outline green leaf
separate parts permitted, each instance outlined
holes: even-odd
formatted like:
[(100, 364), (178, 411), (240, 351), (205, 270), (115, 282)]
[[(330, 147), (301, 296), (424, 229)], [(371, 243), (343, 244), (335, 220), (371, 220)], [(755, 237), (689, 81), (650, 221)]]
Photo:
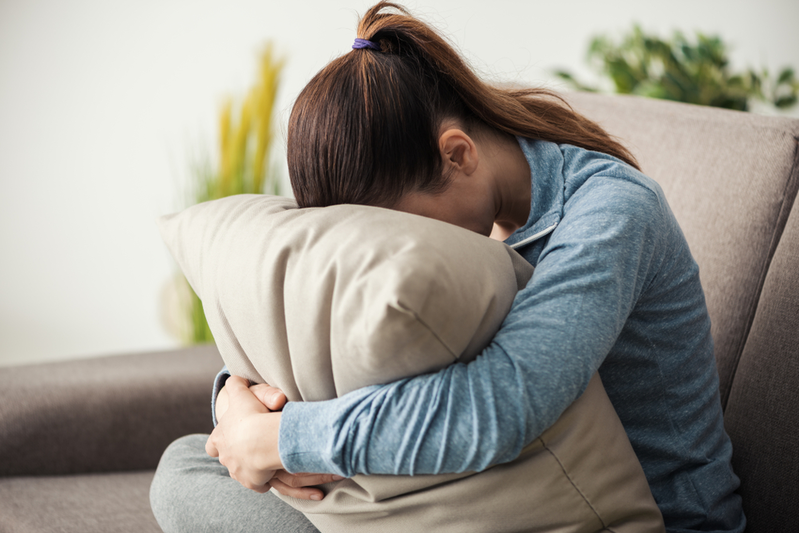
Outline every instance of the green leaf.
[(781, 72), (777, 80), (777, 85), (787, 83), (794, 81), (795, 74), (793, 68), (787, 67)]
[[(776, 80), (772, 80), (765, 69), (759, 74), (752, 70), (735, 73), (729, 68), (728, 49), (721, 37), (697, 32), (691, 40), (678, 30), (668, 40), (646, 33), (635, 23), (631, 30), (617, 41), (603, 35), (593, 37), (589, 45), (587, 57), (593, 69), (613, 82), (616, 92), (637, 94), (666, 99), (743, 110), (748, 109), (748, 101), (752, 98), (765, 99), (764, 93), (779, 107), (789, 107), (796, 104), (799, 89), (794, 70), (789, 67), (782, 70)], [(591, 90), (565, 71), (558, 71), (556, 75), (576, 88)]]
[(782, 109), (785, 109), (793, 106), (797, 104), (798, 98), (796, 92), (795, 94), (778, 98), (774, 103), (775, 107)]

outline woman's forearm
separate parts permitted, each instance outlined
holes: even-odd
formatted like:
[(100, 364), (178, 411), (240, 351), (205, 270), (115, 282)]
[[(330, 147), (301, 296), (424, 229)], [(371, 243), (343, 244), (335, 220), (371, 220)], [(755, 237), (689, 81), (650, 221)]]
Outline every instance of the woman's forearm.
[[(483, 470), (490, 465), (514, 459), (525, 445), (551, 425), (580, 394), (612, 348), (646, 282), (650, 266), (659, 262), (652, 257), (662, 230), (669, 227), (656, 195), (639, 187), (606, 180), (614, 195), (602, 204), (573, 202), (572, 209), (581, 209), (579, 226), (571, 230), (564, 222), (548, 243), (529, 286), (519, 293), (510, 314), (490, 346), (477, 359), (467, 364), (456, 364), (434, 373), (382, 386), (369, 387), (330, 401), (288, 405), (282, 420), (279, 445), (281, 460), (288, 470), (333, 473), (349, 477), (355, 474), (433, 474)], [(614, 201), (634, 212), (614, 212)]]
[[(358, 390), (337, 399), (323, 402), (289, 403), (284, 410), (279, 438), (281, 460), (287, 470), (333, 473), (347, 477), (357, 474), (393, 474), (410, 475), (483, 470), (494, 463), (513, 460), (528, 441), (528, 434), (543, 431), (548, 418), (557, 419), (560, 407), (555, 402), (541, 401), (551, 405), (552, 413), (530, 413), (530, 403), (517, 400), (526, 396), (511, 362), (505, 355), (497, 353), (487, 366), (458, 364), (448, 367), (440, 372), (385, 385)], [(540, 428), (527, 423), (532, 419), (542, 422)], [(562, 395), (563, 409), (571, 402)], [(496, 388), (503, 388), (503, 395), (496, 395)]]

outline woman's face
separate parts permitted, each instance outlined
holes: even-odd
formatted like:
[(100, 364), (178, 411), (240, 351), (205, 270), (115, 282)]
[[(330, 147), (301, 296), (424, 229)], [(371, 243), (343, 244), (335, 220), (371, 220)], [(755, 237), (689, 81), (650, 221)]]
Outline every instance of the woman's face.
[(450, 120), (442, 123), (439, 144), (447, 187), (441, 192), (433, 194), (416, 191), (406, 194), (395, 204), (386, 207), (435, 219), (453, 224), (490, 237), (496, 221), (501, 231), (494, 233), (495, 238), (502, 240), (526, 222), (530, 212), (531, 182), (529, 165), (517, 141), (513, 136), (484, 133), (475, 140), (458, 127), (458, 122)]
[(431, 218), (456, 225), (487, 236), (491, 233), (496, 212), (494, 192), (492, 188), (492, 177), (487, 164), (481, 164), (477, 143), (464, 131), (460, 121), (453, 119), (445, 119), (440, 126), (438, 143), (442, 160), (442, 178), (446, 180), (446, 188), (442, 191), (434, 194), (417, 191), (407, 193), (395, 204), (386, 207), (397, 210)]
[(445, 191), (435, 194), (416, 192), (408, 193), (389, 208), (431, 218), (456, 225), (489, 237), (492, 230), (494, 219), (493, 205), (490, 201), (490, 196), (468, 188), (460, 187), (457, 181), (449, 186)]

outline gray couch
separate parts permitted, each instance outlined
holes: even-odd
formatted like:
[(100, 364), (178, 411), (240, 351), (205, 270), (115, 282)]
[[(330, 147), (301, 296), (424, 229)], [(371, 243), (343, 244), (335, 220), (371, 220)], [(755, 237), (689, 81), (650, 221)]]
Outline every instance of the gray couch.
[[(748, 520), (747, 531), (755, 533), (797, 531), (799, 519), (799, 249), (799, 120), (767, 117), (631, 97), (569, 94), (573, 107), (601, 123), (633, 149), (645, 171), (662, 185), (700, 266), (713, 326), (726, 426), (734, 445), (734, 467), (742, 482), (740, 490)], [(161, 452), (172, 439), (191, 432), (209, 432), (209, 385), (221, 362), (215, 348), (209, 347), (0, 369), (0, 532), (160, 531), (149, 510), (147, 487)]]

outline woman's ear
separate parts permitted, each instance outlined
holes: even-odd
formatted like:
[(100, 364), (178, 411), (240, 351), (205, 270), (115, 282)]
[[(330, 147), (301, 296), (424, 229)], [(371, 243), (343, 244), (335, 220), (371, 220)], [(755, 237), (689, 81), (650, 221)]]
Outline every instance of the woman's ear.
[(477, 169), (479, 162), (479, 157), (476, 145), (468, 135), (460, 129), (454, 128), (444, 130), (439, 139), (439, 145), (441, 156), (445, 166), (453, 170), (462, 172), (467, 175), (471, 174)]

